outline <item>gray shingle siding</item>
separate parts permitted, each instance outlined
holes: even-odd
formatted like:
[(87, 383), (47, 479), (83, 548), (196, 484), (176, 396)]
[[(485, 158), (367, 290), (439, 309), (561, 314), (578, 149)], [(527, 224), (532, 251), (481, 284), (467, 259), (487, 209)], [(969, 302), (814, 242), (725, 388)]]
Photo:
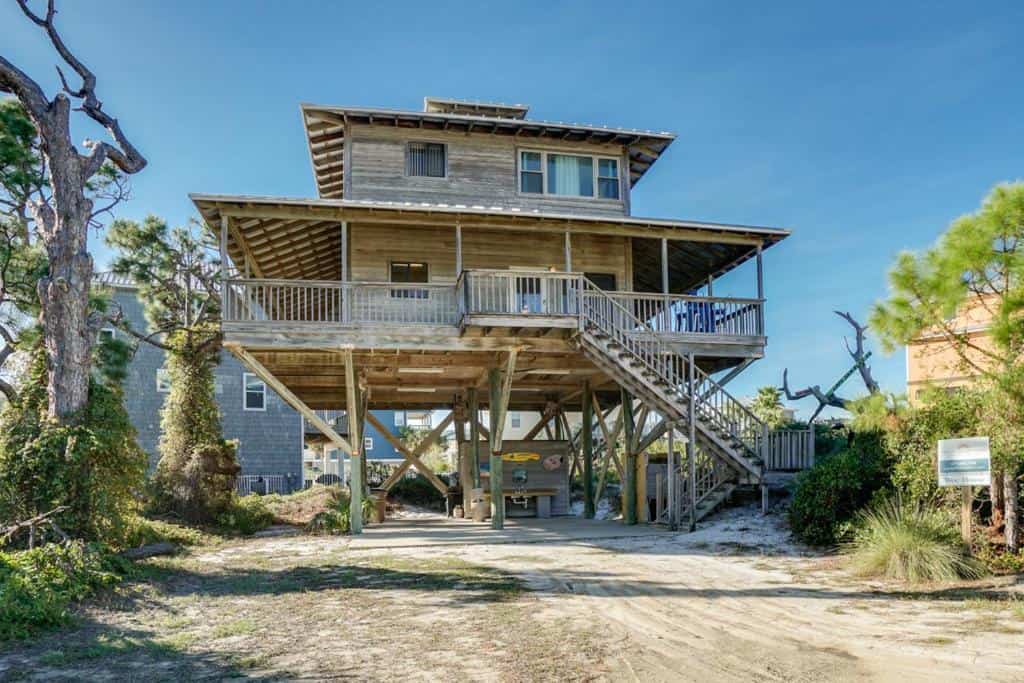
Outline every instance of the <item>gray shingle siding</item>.
[[(215, 374), (217, 401), (220, 408), (225, 439), (239, 440), (238, 455), (243, 475), (284, 475), (291, 489), (301, 488), (303, 484), (302, 471), (303, 425), (300, 415), (283, 401), (273, 390), (266, 388), (266, 410), (245, 410), (243, 406), (243, 375), (248, 371), (231, 353), (223, 352)], [(151, 344), (140, 343), (130, 364), (125, 382), (126, 407), (130, 418), (137, 431), (138, 443), (149, 455), (151, 469), (155, 466), (159, 458), (157, 449), (160, 435), (160, 414), (166, 394), (157, 390), (157, 375), (164, 362), (164, 352)], [(121, 307), (126, 318), (136, 331), (148, 329), (143, 309), (133, 289), (120, 287), (114, 289), (114, 299)], [(366, 424), (366, 436), (373, 439), (373, 448), (367, 451), (368, 458), (401, 461), (402, 457), (371, 424)], [(373, 411), (380, 421), (396, 434), (394, 411)], [(116, 336), (123, 339), (126, 335), (118, 330)]]

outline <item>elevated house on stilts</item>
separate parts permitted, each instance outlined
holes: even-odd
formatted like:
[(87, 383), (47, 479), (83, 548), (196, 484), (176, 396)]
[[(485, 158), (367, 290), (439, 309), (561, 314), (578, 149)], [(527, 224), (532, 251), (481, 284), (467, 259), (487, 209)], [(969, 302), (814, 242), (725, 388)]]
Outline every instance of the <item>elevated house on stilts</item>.
[[(655, 517), (672, 525), (692, 524), (739, 484), (756, 485), (774, 468), (798, 469), (810, 461), (813, 443), (805, 432), (772, 432), (724, 387), (766, 349), (762, 253), (788, 236), (782, 229), (631, 216), (630, 191), (674, 140), (673, 134), (526, 119), (527, 107), (427, 98), (423, 112), (303, 104), (301, 108), (319, 198), (309, 199), (198, 194), (191, 196), (209, 229), (219, 237), (224, 266), (223, 330), (225, 346), (351, 458), (352, 506), (359, 508), (365, 480), (361, 433), (375, 408), (449, 410), (431, 438), (453, 423), (461, 445), (463, 491), (481, 487), (495, 528), (502, 528), (509, 499), (536, 499), (538, 514), (549, 512), (554, 488), (536, 483), (542, 470), (559, 471), (558, 443), (565, 458), (565, 476), (581, 477), (588, 517), (594, 512), (596, 490), (612, 465), (623, 477), (623, 519), (629, 524)], [(535, 411), (543, 416), (535, 427), (511, 454), (502, 434), (508, 411)], [(715, 297), (715, 279), (750, 261), (748, 298)], [(413, 451), (395, 443), (407, 460), (384, 486), (388, 488), (409, 466), (422, 472), (443, 492), (449, 488)], [(648, 485), (646, 452), (665, 435), (670, 443), (657, 485)], [(346, 409), (348, 432), (340, 434), (317, 416), (317, 411)], [(582, 426), (571, 435), (568, 413), (582, 414)], [(480, 424), (480, 409), (488, 409), (489, 424)], [(658, 500), (653, 516), (647, 500)]]

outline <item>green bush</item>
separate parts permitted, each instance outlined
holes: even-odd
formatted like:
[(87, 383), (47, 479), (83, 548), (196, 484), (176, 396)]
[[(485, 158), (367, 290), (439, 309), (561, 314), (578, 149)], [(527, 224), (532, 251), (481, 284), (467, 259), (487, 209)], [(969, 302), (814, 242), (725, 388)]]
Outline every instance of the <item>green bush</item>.
[(935, 581), (952, 581), (962, 578), (977, 578), (984, 574), (982, 563), (964, 555), (954, 521), (945, 513), (916, 506), (904, 506), (893, 500), (887, 500), (878, 505), (857, 514), (857, 529), (848, 549), (853, 570), (859, 575), (881, 577), (912, 583)]
[(179, 545), (186, 546), (197, 545), (203, 542), (204, 534), (198, 529), (162, 520), (152, 519), (138, 515), (133, 515), (126, 519), (125, 532), (120, 547), (127, 548), (137, 547), (158, 542), (169, 542)]
[(310, 522), (306, 525), (305, 530), (309, 533), (316, 535), (337, 535), (350, 533), (351, 528), (351, 518), (348, 508), (344, 509), (330, 509), (316, 513)]
[(233, 494), (227, 508), (218, 517), (216, 521), (218, 529), (226, 533), (242, 535), (249, 535), (266, 528), (274, 523), (274, 515), (266, 503), (257, 495), (240, 496)]
[(101, 372), (90, 381), (88, 401), (78, 422), (63, 427), (47, 417), (46, 368), (41, 346), (32, 349), (32, 361), (25, 385), (18, 399), (7, 404), (0, 414), (0, 520), (19, 521), (50, 511), (62, 505), (68, 508), (54, 519), (64, 531), (74, 537), (116, 543), (123, 537), (125, 519), (138, 509), (137, 495), (142, 487), (147, 459), (135, 440), (135, 432), (124, 409), (123, 393), (114, 378), (99, 379), (112, 372)]
[(444, 498), (441, 494), (426, 477), (418, 473), (414, 476), (404, 476), (390, 490), (390, 496), (397, 501), (407, 504), (437, 509), (443, 509), (444, 503)]
[(837, 454), (820, 460), (810, 469), (798, 475), (789, 515), (790, 528), (798, 538), (809, 544), (823, 546), (834, 545), (848, 535), (849, 523), (859, 509), (866, 505), (887, 480), (882, 466), (883, 452), (878, 434), (858, 435), (853, 445)]
[(0, 552), (0, 640), (26, 637), (41, 629), (61, 624), (69, 620), (71, 603), (90, 595), (99, 588), (116, 584), (128, 569), (128, 563), (94, 545), (76, 542), (61, 544), (47, 544), (28, 551)]

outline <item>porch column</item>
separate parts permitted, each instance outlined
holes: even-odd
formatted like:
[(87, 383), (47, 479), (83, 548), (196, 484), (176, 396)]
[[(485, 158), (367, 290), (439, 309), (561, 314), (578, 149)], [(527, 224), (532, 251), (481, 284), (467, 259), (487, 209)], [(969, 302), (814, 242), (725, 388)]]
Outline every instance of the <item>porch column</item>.
[(490, 416), (490, 481), (492, 514), (491, 519), (492, 529), (503, 530), (505, 506), (503, 490), (502, 436), (510, 394), (513, 374), (518, 350), (513, 349), (509, 353), (504, 374), (497, 367), (488, 371), (490, 394), (489, 412)]
[(351, 449), (350, 462), (351, 468), (349, 488), (350, 492), (350, 504), (349, 508), (350, 516), (351, 534), (360, 534), (362, 530), (362, 513), (363, 481), (364, 477), (362, 456), (364, 448), (364, 443), (362, 438), (358, 389), (353, 359), (351, 351), (346, 351), (345, 356), (346, 411)]
[(678, 529), (678, 519), (677, 484), (678, 480), (676, 463), (675, 444), (675, 422), (669, 422), (667, 432), (667, 454), (666, 458), (667, 472), (667, 497), (668, 523), (669, 529), (674, 531)]
[(714, 297), (713, 290), (713, 277), (709, 276), (707, 280), (707, 297)]
[(571, 244), (571, 240), (570, 233), (567, 229), (564, 234), (564, 247), (565, 269), (566, 272), (572, 272)]
[(472, 488), (480, 488), (480, 444), (479, 421), (479, 410), (478, 393), (476, 387), (470, 387), (467, 392), (469, 419), (469, 439), (470, 443), (469, 454), (471, 461), (470, 471)]
[(688, 356), (687, 368), (688, 372), (687, 378), (689, 399), (688, 414), (689, 429), (687, 446), (688, 464), (689, 512), (689, 531), (694, 531), (696, 527), (696, 414), (695, 379), (695, 360), (692, 352)]
[(621, 405), (620, 409), (623, 421), (623, 432), (625, 447), (624, 479), (623, 508), (623, 515), (624, 523), (628, 525), (637, 525), (637, 460), (635, 450), (635, 426), (632, 397), (627, 390), (621, 389)]
[(661, 243), (661, 254), (662, 276), (662, 289), (664, 294), (670, 294), (669, 274), (668, 251), (668, 242), (667, 238), (662, 238)]
[(457, 280), (463, 270), (462, 230), (460, 222), (456, 222), (455, 231), (455, 276)]
[(581, 441), (583, 460), (582, 474), (584, 501), (584, 518), (589, 519), (595, 518), (595, 505), (593, 471), (593, 433), (592, 429), (593, 415), (593, 394), (589, 381), (584, 381), (581, 399), (582, 403), (582, 424)]
[(764, 291), (763, 272), (762, 245), (759, 243), (757, 247), (756, 254), (757, 284), (757, 297), (761, 302), (758, 307), (758, 334), (763, 335), (765, 330), (764, 321)]
[[(341, 264), (340, 275), (342, 283), (347, 283), (349, 279), (348, 265), (349, 259), (349, 234), (347, 221), (341, 222), (341, 243), (340, 254)], [(341, 305), (342, 303), (341, 318), (342, 322), (348, 322), (350, 319), (350, 290), (343, 285), (341, 291)]]
[[(221, 220), (219, 242), (220, 272), (221, 289), (220, 294), (221, 312), (227, 312), (227, 258), (228, 260), (227, 247), (228, 225), (229, 217), (221, 215)], [(222, 313), (223, 317), (228, 317)]]

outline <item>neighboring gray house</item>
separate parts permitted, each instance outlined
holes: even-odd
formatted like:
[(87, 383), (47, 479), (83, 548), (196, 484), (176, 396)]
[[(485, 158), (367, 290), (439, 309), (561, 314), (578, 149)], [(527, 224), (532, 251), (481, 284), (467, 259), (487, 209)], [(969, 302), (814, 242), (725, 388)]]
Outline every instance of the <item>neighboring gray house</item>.
[[(220, 363), (215, 371), (215, 390), (222, 417), (224, 438), (238, 441), (238, 456), (242, 471), (239, 488), (243, 492), (264, 490), (286, 492), (301, 488), (324, 471), (319, 461), (307, 447), (308, 428), (305, 434), (302, 417), (260, 380), (249, 372), (230, 353), (222, 352)], [(169, 385), (163, 369), (164, 351), (152, 345), (140, 342), (129, 366), (125, 386), (126, 406), (140, 445), (149, 455), (151, 467), (155, 467), (159, 457), (157, 450), (160, 433), (160, 413)], [(95, 281), (111, 289), (114, 301), (121, 307), (126, 319), (135, 330), (143, 331), (148, 327), (143, 308), (136, 295), (136, 288), (128, 279), (109, 272), (96, 273)], [(367, 456), (372, 460), (401, 462), (402, 456), (368, 423), (366, 434)], [(404, 411), (373, 411), (383, 424), (393, 426), (395, 435), (406, 420)], [(127, 336), (124, 332), (108, 327), (100, 335)], [(410, 426), (429, 427), (429, 414), (424, 425), (409, 419)], [(425, 419), (419, 410), (415, 418), (421, 422)]]

